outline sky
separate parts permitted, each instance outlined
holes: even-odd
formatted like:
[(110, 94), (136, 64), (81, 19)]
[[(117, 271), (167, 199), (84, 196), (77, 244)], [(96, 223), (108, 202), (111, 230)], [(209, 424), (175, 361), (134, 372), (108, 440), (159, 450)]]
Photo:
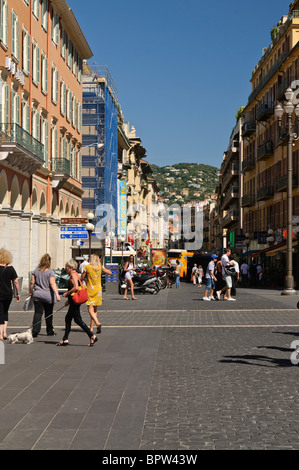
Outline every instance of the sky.
[(262, 50), (271, 43), (270, 29), (289, 11), (290, 0), (252, 0), (248, 3), (237, 0), (216, 0), (212, 1), (194, 0), (153, 0), (149, 1), (125, 0), (67, 0), (95, 56), (88, 62), (107, 66), (117, 88), (119, 100), (125, 120), (133, 126), (147, 151), (147, 162), (161, 166), (171, 165), (182, 162), (208, 164), (220, 168), (224, 152), (227, 148), (231, 132), (236, 122), (235, 115), (241, 105), (246, 105), (251, 89), (250, 79), (254, 68), (262, 56)]

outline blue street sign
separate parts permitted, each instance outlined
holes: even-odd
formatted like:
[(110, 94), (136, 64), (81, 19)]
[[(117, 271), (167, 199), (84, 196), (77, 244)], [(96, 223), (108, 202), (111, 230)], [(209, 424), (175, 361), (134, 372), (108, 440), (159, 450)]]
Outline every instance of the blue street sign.
[(60, 238), (63, 239), (88, 239), (88, 234), (86, 233), (77, 233), (73, 234), (63, 233), (64, 234), (60, 234)]
[(85, 232), (86, 234), (86, 230), (85, 226), (61, 226), (60, 229), (60, 231), (65, 232)]

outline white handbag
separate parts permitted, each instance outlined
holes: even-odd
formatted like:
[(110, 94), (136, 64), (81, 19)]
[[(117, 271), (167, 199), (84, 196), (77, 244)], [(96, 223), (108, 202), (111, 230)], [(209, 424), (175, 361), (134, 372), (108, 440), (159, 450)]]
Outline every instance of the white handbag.
[(32, 297), (28, 297), (25, 302), (23, 306), (23, 309), (24, 311), (28, 311), (33, 310), (34, 305), (34, 301)]

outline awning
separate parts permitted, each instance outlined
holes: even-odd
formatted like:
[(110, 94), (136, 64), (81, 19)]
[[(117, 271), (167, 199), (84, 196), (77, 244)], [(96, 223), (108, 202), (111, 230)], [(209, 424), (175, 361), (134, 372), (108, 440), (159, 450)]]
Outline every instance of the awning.
[[(274, 256), (276, 255), (276, 253), (282, 252), (286, 253), (287, 247), (287, 246), (286, 242), (282, 242), (284, 243), (280, 246), (276, 245), (271, 247), (271, 248), (266, 254), (267, 257)], [(292, 248), (298, 246), (299, 241), (297, 240), (298, 241), (293, 241), (292, 246)]]
[(257, 251), (261, 251), (259, 250), (250, 250), (246, 252), (239, 255), (239, 257), (248, 257), (246, 256), (250, 257), (254, 255)]

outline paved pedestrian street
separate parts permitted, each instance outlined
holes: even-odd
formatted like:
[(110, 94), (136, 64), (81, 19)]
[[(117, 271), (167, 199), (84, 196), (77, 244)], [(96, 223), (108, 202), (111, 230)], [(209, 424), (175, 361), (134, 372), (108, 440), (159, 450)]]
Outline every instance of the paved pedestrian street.
[[(5, 343), (5, 364), (1, 366), (0, 401), (1, 405), (0, 432), (0, 449), (52, 450), (147, 450), (258, 449), (299, 449), (298, 396), (298, 366), (291, 362), (292, 342), (299, 341), (299, 312), (296, 307), (298, 296), (283, 297), (278, 290), (238, 289), (236, 302), (202, 302), (203, 289), (183, 282), (180, 289), (166, 289), (155, 296), (138, 296), (137, 301), (124, 302), (119, 295), (105, 295), (99, 318), (103, 325), (99, 340), (93, 348), (89, 348), (87, 335), (74, 324), (70, 337), (70, 346), (61, 348), (54, 346), (63, 336), (65, 310), (54, 315), (55, 337), (46, 336), (43, 322), (42, 332), (31, 345)], [(22, 331), (31, 325), (33, 313), (21, 311), (27, 294), (23, 294), (22, 303), (11, 305), (9, 333)], [(85, 307), (81, 307), (83, 319), (90, 322)]]

